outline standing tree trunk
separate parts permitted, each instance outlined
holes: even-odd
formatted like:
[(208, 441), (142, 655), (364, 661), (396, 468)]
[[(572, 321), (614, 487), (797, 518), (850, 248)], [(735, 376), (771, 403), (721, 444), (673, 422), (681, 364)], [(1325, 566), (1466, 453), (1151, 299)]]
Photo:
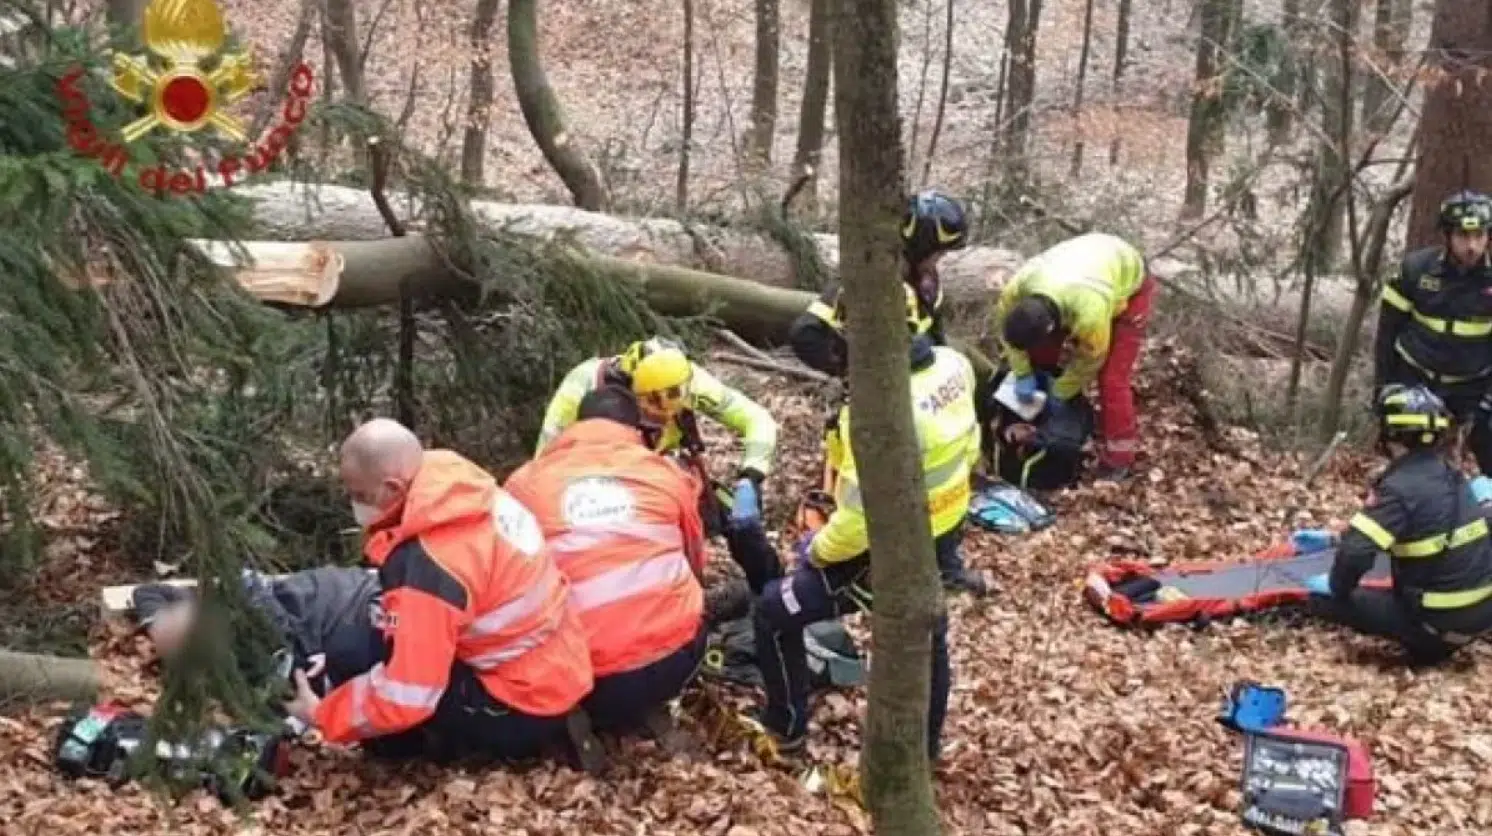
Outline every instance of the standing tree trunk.
[(1026, 155), (1031, 123), (1031, 112), (1035, 96), (1037, 35), (1043, 0), (1009, 0), (1005, 48), (1010, 61), (1006, 78), (1005, 115), (1002, 149), (1018, 174), (1022, 174), (1028, 169)]
[(803, 192), (810, 207), (816, 203), (819, 164), (824, 140), (825, 116), (830, 82), (832, 49), (828, 29), (833, 0), (812, 0), (809, 25), (809, 40), (803, 97), (801, 103), (797, 145), (793, 168), (793, 181), (808, 176)]
[(950, 84), (952, 54), (954, 44), (955, 0), (946, 0), (945, 35), (944, 50), (938, 100), (927, 152), (924, 158), (923, 169), (921, 181), (924, 187), (929, 184), (935, 155), (943, 127)]
[(1075, 139), (1070, 166), (1069, 176), (1076, 179), (1081, 173), (1084, 152), (1084, 144), (1082, 118), (1084, 91), (1091, 44), (1094, 4), (1093, 0), (1086, 0), (1085, 5), (1079, 60), (1076, 77), (1073, 110), (1073, 115), (1075, 126)]
[(849, 322), (851, 442), (861, 477), (877, 597), (872, 618), (872, 664), (861, 767), (875, 831), (882, 836), (933, 836), (941, 823), (932, 786), (927, 737), (932, 637), (942, 606), (912, 409), (897, 227), (903, 199), (902, 149), (897, 90), (897, 12), (895, 0), (840, 0), (835, 32), (836, 113), (842, 150), (840, 157), (841, 274), (846, 282), (846, 317)]
[(322, 33), (325, 44), (335, 60), (343, 88), (345, 100), (353, 104), (364, 105), (368, 103), (359, 47), (355, 0), (325, 0), (322, 9)]
[(695, 111), (694, 94), (694, 9), (693, 0), (683, 0), (684, 44), (683, 44), (681, 137), (679, 162), (677, 171), (675, 203), (676, 210), (681, 216), (687, 211), (690, 158)]
[(248, 137), (257, 138), (262, 134), (283, 100), (292, 72), (304, 59), (304, 52), (315, 13), (318, 7), (316, 0), (301, 0), (297, 23), (290, 40), (281, 54), (267, 83), (268, 89), (261, 104), (256, 110), (248, 132)]
[(747, 145), (748, 154), (764, 171), (770, 162), (776, 126), (780, 43), (780, 11), (779, 0), (755, 0), (756, 31), (755, 65), (751, 111), (751, 130)]
[(1407, 40), (1412, 24), (1412, 0), (1376, 0), (1373, 27), (1373, 66), (1365, 70), (1361, 117), (1364, 128), (1374, 133), (1382, 133), (1388, 130), (1396, 108), (1398, 92), (1395, 85), (1404, 60)]
[(1350, 176), (1353, 130), (1355, 38), (1358, 21), (1359, 0), (1328, 0), (1330, 43), (1336, 47), (1332, 56), (1326, 60), (1327, 71), (1322, 100), (1322, 127), (1324, 137), (1318, 141), (1316, 152), (1316, 172), (1306, 213), (1314, 233), (1305, 245), (1312, 250), (1318, 270), (1333, 270), (1341, 256), (1346, 203), (1342, 181)]
[(1492, 6), (1484, 0), (1438, 0), (1433, 18), (1429, 57), (1431, 68), (1444, 75), (1426, 90), (1420, 121), (1421, 153), (1412, 200), (1407, 245), (1414, 248), (1438, 244), (1437, 220), (1439, 203), (1452, 192), (1467, 188), (1492, 191), (1492, 154), (1487, 153), (1487, 138), (1492, 135)]
[(1274, 146), (1282, 146), (1289, 142), (1294, 129), (1294, 119), (1302, 81), (1298, 74), (1303, 65), (1302, 56), (1308, 48), (1302, 35), (1301, 0), (1284, 0), (1282, 16), (1282, 28), (1289, 45), (1292, 70), (1277, 90), (1273, 91), (1265, 106), (1267, 130), (1270, 144)]
[(1236, 0), (1202, 0), (1200, 33), (1196, 53), (1193, 96), (1188, 124), (1186, 147), (1187, 172), (1181, 217), (1192, 220), (1201, 216), (1206, 206), (1212, 165), (1224, 152), (1226, 115), (1222, 95), (1226, 71), (1224, 67), (1224, 55), (1232, 41), (1240, 3)]
[(492, 103), (495, 94), (492, 64), (491, 32), (498, 9), (498, 0), (478, 0), (469, 34), (471, 53), (468, 108), (461, 155), (461, 180), (467, 187), (478, 188), (485, 184), (484, 170), (487, 129), (490, 122)]
[[(1112, 81), (1115, 102), (1120, 101), (1121, 84), (1127, 58), (1133, 0), (1119, 0), (1117, 12), (1115, 44), (1115, 54)], [(1109, 149), (1109, 166), (1117, 166), (1119, 161), (1122, 131), (1116, 130)]]
[(516, 93), (525, 122), (544, 156), (570, 192), (576, 206), (592, 211), (605, 211), (609, 201), (598, 172), (573, 141), (565, 127), (562, 109), (543, 69), (539, 48), (537, 18), (538, 0), (509, 0), (508, 19), (508, 41), (510, 64)]

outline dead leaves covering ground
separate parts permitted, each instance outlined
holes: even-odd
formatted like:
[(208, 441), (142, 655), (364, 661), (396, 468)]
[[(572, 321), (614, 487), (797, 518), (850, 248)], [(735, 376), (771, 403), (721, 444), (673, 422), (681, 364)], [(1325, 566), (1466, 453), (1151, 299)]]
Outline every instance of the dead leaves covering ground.
[[(1300, 462), (1265, 453), (1248, 435), (1233, 431), (1233, 440), (1265, 466), (1257, 468), (1207, 450), (1169, 384), (1176, 359), (1161, 351), (1150, 365), (1140, 393), (1151, 459), (1148, 471), (1132, 486), (1084, 489), (1055, 500), (1062, 520), (1048, 532), (1017, 539), (974, 533), (967, 542), (968, 560), (996, 576), (1004, 592), (989, 602), (953, 601), (955, 684), (939, 791), (948, 832), (974, 834), (1177, 834), (1242, 834), (1236, 811), (1241, 742), (1212, 721), (1221, 693), (1236, 679), (1249, 678), (1286, 687), (1294, 722), (1351, 735), (1369, 745), (1379, 779), (1378, 816), (1353, 834), (1485, 834), (1492, 826), (1492, 697), (1478, 675), (1490, 662), (1481, 647), (1448, 669), (1416, 675), (1390, 666), (1382, 644), (1305, 621), (1273, 618), (1192, 630), (1172, 627), (1149, 635), (1116, 631), (1083, 606), (1076, 585), (1086, 565), (1117, 550), (1159, 561), (1245, 555), (1281, 536), (1297, 485)], [(296, 751), (294, 778), (243, 822), (201, 794), (168, 811), (140, 790), (65, 783), (48, 767), (52, 720), (39, 712), (0, 719), (0, 832), (11, 833), (252, 833), (303, 834), (566, 833), (737, 836), (862, 832), (866, 819), (798, 787), (792, 775), (765, 768), (738, 747), (716, 746), (705, 764), (666, 759), (650, 742), (628, 741), (615, 754), (615, 775), (601, 783), (560, 767), (469, 772), (368, 764), (350, 753), (326, 749)], [(785, 448), (769, 493), (777, 520), (787, 515), (791, 495), (818, 482), (819, 407), (791, 382), (742, 373), (735, 378), (783, 418)], [(822, 763), (854, 763), (862, 695), (834, 695), (819, 703), (812, 755)], [(1326, 473), (1299, 515), (1307, 524), (1343, 517), (1356, 503), (1366, 460), (1343, 455)], [(136, 646), (116, 636), (99, 636), (116, 695), (133, 704), (149, 703)], [(84, 582), (77, 595), (97, 594)]]

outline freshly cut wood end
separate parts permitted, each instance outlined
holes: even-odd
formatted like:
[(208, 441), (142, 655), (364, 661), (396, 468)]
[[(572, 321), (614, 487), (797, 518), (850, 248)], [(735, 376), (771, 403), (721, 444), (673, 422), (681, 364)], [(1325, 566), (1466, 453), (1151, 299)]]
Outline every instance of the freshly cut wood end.
[(262, 302), (301, 307), (319, 308), (329, 304), (337, 294), (345, 264), (345, 257), (327, 242), (242, 242), (248, 260), (236, 256), (230, 244), (217, 241), (193, 240), (198, 249), (217, 265), (233, 270), (236, 279), (246, 291)]

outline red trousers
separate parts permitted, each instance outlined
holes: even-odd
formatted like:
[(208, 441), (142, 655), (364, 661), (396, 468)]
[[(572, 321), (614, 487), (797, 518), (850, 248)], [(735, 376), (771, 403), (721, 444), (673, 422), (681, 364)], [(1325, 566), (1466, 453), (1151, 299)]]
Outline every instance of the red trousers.
[[(1132, 385), (1132, 378), (1144, 340), (1157, 283), (1153, 276), (1147, 276), (1122, 312), (1113, 320), (1109, 351), (1098, 375), (1099, 400), (1100, 465), (1112, 467), (1129, 467), (1134, 464), (1139, 447), (1139, 430)], [(1066, 343), (1066, 334), (1062, 333), (1052, 340), (1033, 349), (1028, 355), (1035, 367), (1057, 367), (1062, 365), (1062, 353)]]

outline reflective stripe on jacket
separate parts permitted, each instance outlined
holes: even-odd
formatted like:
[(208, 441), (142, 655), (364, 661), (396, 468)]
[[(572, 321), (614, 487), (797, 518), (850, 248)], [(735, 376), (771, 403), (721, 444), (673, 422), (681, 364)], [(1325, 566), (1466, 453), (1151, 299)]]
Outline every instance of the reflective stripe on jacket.
[(454, 661), (471, 666), (494, 701), (535, 717), (564, 715), (591, 691), (593, 678), (583, 630), (568, 604), (569, 586), (547, 552), (540, 527), (532, 514), (476, 465), (450, 451), (428, 451), (400, 511), (375, 524), (366, 537), (365, 557), (378, 570), (383, 591), (381, 629), (393, 648), (388, 661), (334, 689), (321, 703), (314, 720), (329, 741), (342, 742), (394, 733), (418, 725), (432, 714), (444, 693)]
[(1397, 357), (1421, 373), (1430, 383), (1451, 385), (1492, 376), (1492, 260), (1472, 268), (1457, 268), (1447, 262), (1441, 249), (1432, 247), (1415, 251), (1404, 258), (1399, 273), (1384, 284), (1375, 347), (1375, 381), (1380, 386), (1389, 381), (1389, 369)]
[[(912, 369), (911, 382), (915, 427), (921, 454), (932, 532), (935, 537), (953, 530), (966, 516), (970, 500), (970, 477), (980, 454), (980, 427), (975, 408), (975, 373), (968, 359), (952, 348), (932, 347), (930, 363)], [(841, 412), (827, 455), (839, 473), (835, 491), (836, 508), (812, 541), (811, 552), (814, 561), (821, 564), (841, 562), (865, 553), (870, 546), (858, 475), (858, 467), (850, 443), (850, 412), (847, 406)]]
[[(693, 363), (689, 408), (728, 427), (742, 440), (743, 449), (740, 468), (756, 470), (764, 476), (770, 473), (777, 445), (778, 424), (767, 410), (737, 390), (725, 384), (697, 363)], [(535, 451), (537, 456), (564, 430), (576, 421), (580, 403), (586, 394), (613, 377), (622, 385), (628, 385), (627, 376), (614, 368), (614, 358), (593, 358), (578, 365), (565, 376), (548, 406)], [(676, 419), (663, 429), (655, 448), (661, 453), (678, 449), (686, 439)]]
[(1436, 451), (1423, 448), (1398, 458), (1376, 483), (1368, 503), (1351, 519), (1339, 545), (1330, 583), (1335, 595), (1347, 595), (1372, 567), (1380, 551), (1390, 553), (1395, 593), (1426, 610), (1453, 610), (1476, 605), (1492, 597), (1492, 543), (1487, 524), (1464, 476)]
[[(1060, 243), (1024, 263), (1002, 290), (994, 314), (994, 333), (1002, 334), (1005, 318), (1017, 303), (1031, 296), (1042, 296), (1053, 302), (1060, 312), (1062, 328), (1075, 343), (1074, 357), (1051, 387), (1053, 396), (1066, 400), (1078, 394), (1095, 379), (1109, 352), (1113, 319), (1123, 313), (1147, 276), (1141, 252), (1123, 239), (1103, 233), (1089, 233)], [(1016, 376), (1029, 375), (1032, 368), (1029, 354), (1002, 343), (1003, 355)]]
[(596, 677), (639, 669), (678, 650), (696, 637), (703, 623), (703, 591), (697, 578), (705, 561), (704, 528), (698, 511), (701, 486), (694, 476), (644, 446), (640, 432), (608, 420), (585, 420), (568, 427), (539, 457), (520, 468), (506, 481), (506, 488), (537, 516), (557, 565), (571, 582), (571, 604), (586, 632)]

